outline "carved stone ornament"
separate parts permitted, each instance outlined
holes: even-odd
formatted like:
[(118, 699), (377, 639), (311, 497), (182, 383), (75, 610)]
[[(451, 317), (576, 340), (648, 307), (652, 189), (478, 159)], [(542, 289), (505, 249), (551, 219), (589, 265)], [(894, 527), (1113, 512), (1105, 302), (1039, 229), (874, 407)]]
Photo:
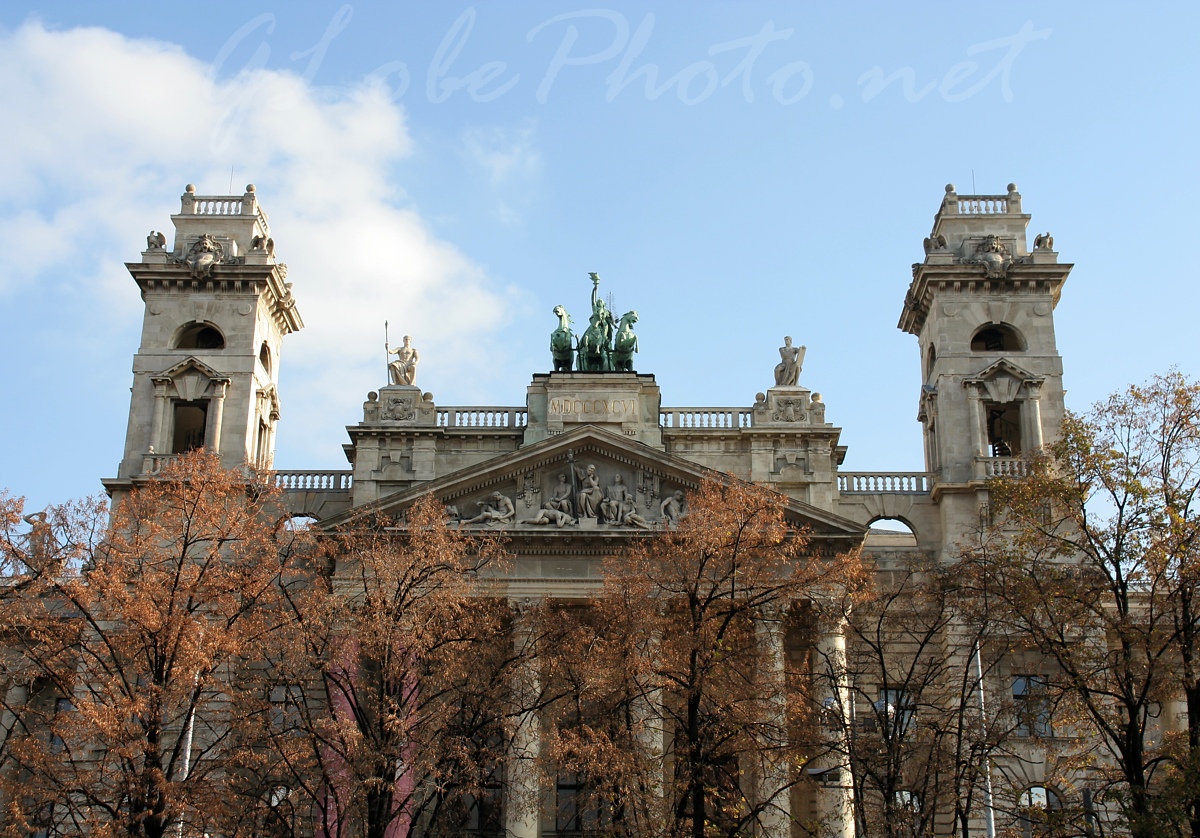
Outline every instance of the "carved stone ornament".
[(166, 236), (161, 232), (152, 230), (147, 237), (147, 251), (160, 251), (165, 248), (166, 240)]
[(460, 520), (459, 526), (477, 524), (493, 527), (498, 526), (502, 527), (512, 525), (515, 521), (516, 510), (512, 499), (499, 491), (493, 491), (489, 496), (475, 503), (480, 512), (474, 517)]
[(536, 473), (527, 473), (520, 478), (521, 485), (520, 495), (524, 501), (526, 509), (533, 508), (541, 491), (539, 483), (539, 475)]
[(415, 397), (411, 395), (401, 395), (399, 396), (389, 396), (382, 412), (382, 418), (386, 420), (399, 421), (407, 421), (415, 418)]
[(923, 243), (926, 254), (939, 250), (945, 250), (947, 247), (947, 241), (945, 235), (939, 234), (938, 235), (925, 238)]
[(225, 251), (224, 246), (209, 234), (203, 234), (192, 246), (182, 260), (190, 269), (193, 277), (198, 278), (206, 278), (211, 277), (213, 268), (225, 260)]
[(1048, 232), (1042, 234), (1038, 234), (1035, 238), (1034, 242), (1035, 246), (1035, 250), (1053, 251), (1054, 247), (1054, 240), (1050, 233)]
[(987, 235), (977, 247), (975, 257), (969, 262), (984, 266), (988, 278), (1001, 278), (1006, 276), (1009, 268), (1013, 262), (1013, 258), (1007, 247), (994, 235)]
[(793, 398), (780, 398), (775, 401), (776, 410), (773, 416), (774, 421), (789, 422), (805, 421), (807, 417), (805, 412), (806, 404), (805, 399)]

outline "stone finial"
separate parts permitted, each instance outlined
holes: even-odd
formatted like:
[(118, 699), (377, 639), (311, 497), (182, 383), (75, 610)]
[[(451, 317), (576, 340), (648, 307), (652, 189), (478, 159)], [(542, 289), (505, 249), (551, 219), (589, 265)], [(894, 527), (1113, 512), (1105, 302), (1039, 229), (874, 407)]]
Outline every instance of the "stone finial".
[(1007, 191), (1010, 193), (1014, 193), (1018, 191), (1018, 188), (1016, 184), (1010, 182), (1007, 186)]
[(945, 186), (946, 193), (956, 193), (956, 186), (952, 183), (950, 183)]
[(186, 185), (185, 190), (186, 193), (195, 195), (196, 190), (196, 186), (190, 183)]
[(252, 183), (247, 184), (245, 189), (246, 193), (250, 193), (252, 194), (256, 192), (255, 185)]

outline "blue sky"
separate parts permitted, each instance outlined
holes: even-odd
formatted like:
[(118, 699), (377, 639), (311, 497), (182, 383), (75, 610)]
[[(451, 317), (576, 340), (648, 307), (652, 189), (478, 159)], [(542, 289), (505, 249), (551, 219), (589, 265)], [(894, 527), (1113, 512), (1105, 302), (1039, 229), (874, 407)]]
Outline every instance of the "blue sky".
[(919, 470), (922, 466), (917, 409), (919, 362), (915, 339), (895, 328), (911, 269), (948, 181), (962, 193), (999, 193), (1016, 181), (1036, 232), (1051, 231), (1062, 259), (1076, 264), (1055, 316), (1070, 406), (1081, 410), (1110, 391), (1172, 367), (1196, 376), (1197, 271), (1193, 254), (1200, 193), (1196, 158), (1199, 9), (1193, 4), (933, 4), (918, 12), (900, 4), (719, 3), (237, 4), (43, 3), (0, 7), (0, 338), (8, 361), (0, 484), (40, 506), (97, 491), (121, 457), (142, 303), (121, 263), (137, 259), (148, 230), (166, 228), (186, 182), (215, 195), (255, 182), (307, 326), (284, 343), (277, 467), (344, 467), (344, 426), (358, 421), (366, 392), (383, 384), (383, 321), (412, 336), (423, 357), (418, 382), (440, 405), (521, 404), (531, 373), (550, 368), (547, 345), (557, 303), (583, 318), (594, 270), (619, 309), (640, 312), (638, 371), (656, 373), (665, 406), (749, 405), (769, 384), (783, 334), (808, 347), (801, 383), (821, 392), (849, 450), (846, 470)]

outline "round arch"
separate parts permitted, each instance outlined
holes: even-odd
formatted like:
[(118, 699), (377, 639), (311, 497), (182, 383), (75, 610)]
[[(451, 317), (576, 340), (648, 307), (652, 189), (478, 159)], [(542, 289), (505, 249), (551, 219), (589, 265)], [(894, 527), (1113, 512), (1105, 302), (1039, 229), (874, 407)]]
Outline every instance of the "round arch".
[(868, 526), (870, 529), (882, 532), (901, 534), (909, 534), (915, 537), (917, 534), (916, 529), (912, 523), (905, 518), (900, 516), (889, 516), (879, 515), (869, 521)]
[(972, 336), (970, 343), (971, 350), (977, 352), (1022, 352), (1026, 350), (1027, 344), (1022, 334), (1014, 327), (1006, 323), (988, 323), (980, 327)]
[(215, 324), (205, 321), (190, 321), (177, 329), (171, 341), (171, 347), (177, 349), (223, 350), (226, 346), (225, 336)]

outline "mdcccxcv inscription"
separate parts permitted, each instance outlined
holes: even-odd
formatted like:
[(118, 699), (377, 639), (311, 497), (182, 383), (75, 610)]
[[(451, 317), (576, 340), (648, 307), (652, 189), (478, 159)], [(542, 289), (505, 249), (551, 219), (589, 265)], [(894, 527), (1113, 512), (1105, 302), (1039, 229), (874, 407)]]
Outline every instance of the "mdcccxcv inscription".
[(614, 399), (555, 397), (549, 401), (549, 414), (556, 416), (560, 416), (565, 420), (584, 420), (595, 421), (599, 420), (620, 421), (636, 417), (638, 402), (637, 398)]

